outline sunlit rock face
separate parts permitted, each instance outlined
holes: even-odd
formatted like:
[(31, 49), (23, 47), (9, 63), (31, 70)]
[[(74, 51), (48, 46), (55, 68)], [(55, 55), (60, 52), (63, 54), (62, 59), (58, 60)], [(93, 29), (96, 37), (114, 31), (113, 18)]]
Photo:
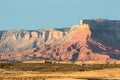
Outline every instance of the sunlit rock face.
[(41, 30), (38, 30), (34, 31), (36, 30), (31, 31), (23, 30), (17, 30), (1, 31), (0, 34), (0, 51), (1, 55), (3, 53), (10, 53), (17, 52), (30, 49), (37, 47), (41, 45), (50, 44), (57, 40), (61, 38), (65, 35), (65, 32), (63, 31), (52, 29), (45, 29)]
[[(1, 60), (2, 58), (6, 59), (13, 58), (18, 59), (18, 57), (23, 57), (20, 59), (42, 59), (49, 59), (63, 61), (68, 61), (87, 60), (101, 60), (116, 59), (120, 59), (120, 21), (112, 20), (99, 19), (96, 19), (92, 20), (81, 20), (79, 25), (74, 25), (69, 29), (64, 29), (66, 28), (60, 29), (46, 29), (34, 31), (27, 31), (23, 30), (17, 31), (2, 31), (0, 34), (1, 38), (0, 45), (0, 51), (5, 54), (3, 55), (1, 55)], [(8, 52), (13, 52), (13, 54), (6, 54), (5, 53), (10, 53)]]

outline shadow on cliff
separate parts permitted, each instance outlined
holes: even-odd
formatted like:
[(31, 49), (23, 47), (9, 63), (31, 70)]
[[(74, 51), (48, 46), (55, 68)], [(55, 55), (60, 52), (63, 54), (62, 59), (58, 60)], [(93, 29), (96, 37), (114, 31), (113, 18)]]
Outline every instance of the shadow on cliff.
[(111, 58), (115, 59), (120, 60), (120, 52), (119, 54), (113, 53), (108, 53), (108, 54), (110, 57)]
[[(115, 27), (112, 26), (117, 24), (115, 23), (108, 23), (108, 21), (101, 22), (97, 22), (93, 20), (90, 21), (86, 21), (87, 25), (88, 23), (90, 28), (91, 34), (91, 36), (90, 36), (94, 41), (91, 42), (87, 39), (88, 40), (87, 43), (87, 44), (92, 51), (96, 53), (100, 53), (103, 54), (105, 53), (111, 57), (111, 58), (118, 59), (120, 60), (120, 53), (116, 54), (115, 52), (116, 48), (118, 50), (120, 50), (120, 43), (118, 35), (117, 36), (118, 32), (117, 34), (116, 31)], [(98, 42), (102, 44), (102, 45), (105, 49), (105, 50), (101, 48), (97, 45), (100, 45), (93, 42), (96, 41), (94, 42)]]
[(33, 44), (32, 48), (36, 48), (37, 46), (37, 41), (34, 41)]
[(78, 52), (74, 52), (74, 55), (73, 53), (71, 61), (75, 62), (78, 58), (79, 54)]

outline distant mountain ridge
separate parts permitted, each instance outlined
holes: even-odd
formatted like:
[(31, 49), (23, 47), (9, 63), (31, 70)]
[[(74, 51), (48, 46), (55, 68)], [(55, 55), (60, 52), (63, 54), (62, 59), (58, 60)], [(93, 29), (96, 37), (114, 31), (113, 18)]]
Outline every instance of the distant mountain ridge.
[(33, 30), (12, 30), (4, 31), (0, 31), (0, 53), (6, 53), (17, 52), (29, 49), (40, 46), (42, 44), (51, 43), (56, 40), (64, 36), (67, 32), (63, 30), (65, 29), (63, 29), (57, 30), (50, 28), (52, 29)]
[[(106, 60), (111, 58), (112, 59), (120, 59), (120, 21), (118, 20), (113, 20), (99, 19), (95, 19), (93, 20), (82, 20), (81, 19), (80, 24), (72, 26), (69, 30), (69, 28), (57, 29), (45, 29), (34, 31), (24, 31), (26, 30), (20, 31), (4, 31), (0, 33), (0, 50), (1, 54), (0, 58), (3, 59), (14, 59), (18, 60), (35, 59), (47, 59), (67, 61), (86, 60)], [(11, 53), (12, 51), (12, 55), (7, 53)]]

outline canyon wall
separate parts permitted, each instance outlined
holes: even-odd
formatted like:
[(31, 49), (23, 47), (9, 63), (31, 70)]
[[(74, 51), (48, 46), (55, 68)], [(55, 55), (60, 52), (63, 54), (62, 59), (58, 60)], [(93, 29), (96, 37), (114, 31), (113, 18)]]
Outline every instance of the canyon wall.
[(4, 31), (0, 31), (0, 51), (1, 55), (3, 53), (10, 53), (17, 52), (30, 49), (37, 47), (41, 45), (50, 44), (61, 38), (65, 35), (66, 32), (58, 30), (52, 29), (44, 29), (42, 30), (35, 30), (37, 31), (33, 30), (34, 31), (30, 30), (32, 31), (28, 30), (12, 30)]
[[(11, 31), (2, 31), (0, 34), (0, 52), (5, 54), (0, 55), (1, 59), (16, 59), (21, 58), (21, 60), (32, 59), (46, 59), (62, 61), (68, 61), (87, 60), (101, 60), (116, 59), (120, 59), (120, 21), (112, 20), (99, 19), (96, 19), (92, 20), (81, 20), (79, 24), (73, 26), (69, 29), (46, 29), (34, 31), (24, 31), (26, 30), (18, 31), (15, 30)], [(11, 53), (12, 51), (12, 55), (7, 53)]]

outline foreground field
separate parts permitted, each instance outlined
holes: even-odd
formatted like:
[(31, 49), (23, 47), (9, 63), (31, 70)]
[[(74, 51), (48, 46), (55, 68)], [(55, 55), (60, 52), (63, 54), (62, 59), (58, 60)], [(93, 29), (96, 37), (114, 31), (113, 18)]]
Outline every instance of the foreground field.
[(0, 63), (0, 80), (47, 80), (51, 79), (56, 80), (54, 79), (59, 79), (63, 80), (63, 78), (78, 79), (86, 79), (91, 80), (91, 78), (97, 79), (98, 78), (120, 78), (120, 65), (116, 64), (116, 65), (111, 64), (107, 65), (83, 65), (85, 66), (70, 64), (43, 64), (33, 63), (35, 64), (29, 63)]
[(83, 78), (85, 79), (89, 78), (87, 79), (95, 78), (93, 79), (97, 78), (95, 79), (99, 78), (97, 79), (102, 78), (120, 78), (120, 69), (116, 68), (117, 69), (110, 69), (96, 70), (91, 71), (77, 72), (52, 72), (42, 73), (38, 71), (11, 71), (1, 70), (0, 73), (0, 80), (5, 80), (3, 79), (12, 80), (43, 80), (47, 79), (54, 78), (54, 80), (60, 78), (58, 79), (64, 78), (79, 79)]

